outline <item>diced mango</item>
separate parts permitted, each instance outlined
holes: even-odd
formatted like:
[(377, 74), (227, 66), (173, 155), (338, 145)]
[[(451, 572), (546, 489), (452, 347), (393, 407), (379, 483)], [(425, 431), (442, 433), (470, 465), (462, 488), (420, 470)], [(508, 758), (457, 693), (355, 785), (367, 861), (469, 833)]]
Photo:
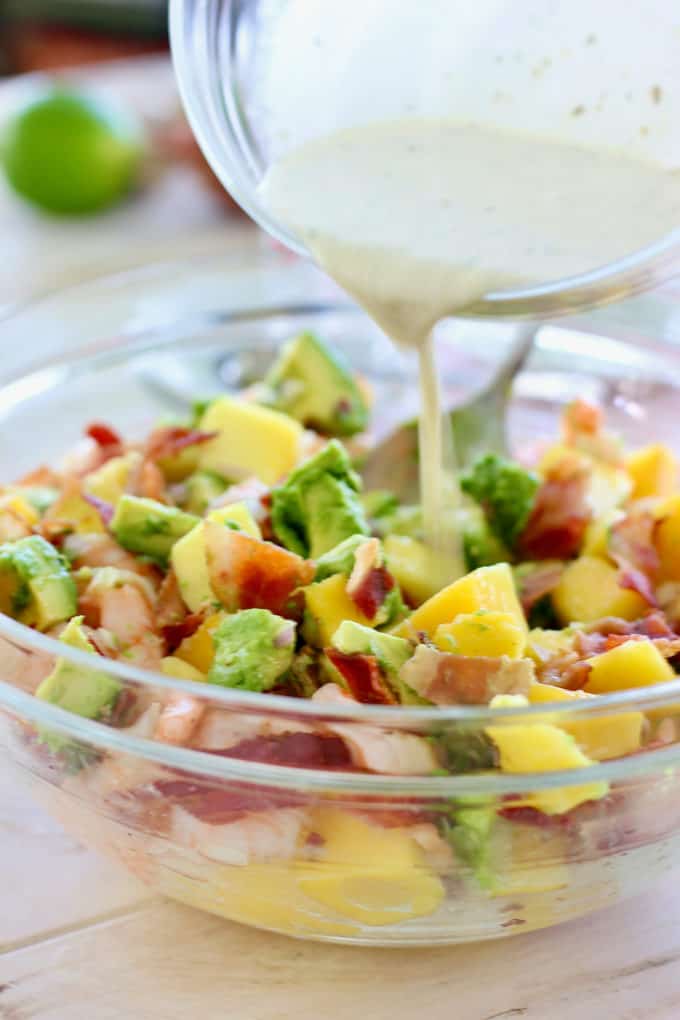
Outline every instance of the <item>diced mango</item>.
[(581, 555), (598, 557), (606, 559), (608, 555), (610, 533), (612, 526), (625, 516), (623, 510), (615, 509), (608, 513), (591, 520), (586, 529), (581, 549)]
[(439, 571), (435, 553), (424, 543), (408, 536), (388, 535), (383, 541), (383, 548), (387, 564), (405, 596), (413, 606), (418, 606), (435, 594), (439, 589), (438, 581)]
[(174, 653), (176, 657), (188, 663), (203, 674), (207, 674), (213, 662), (215, 652), (213, 639), (212, 635), (224, 617), (225, 613), (219, 612), (207, 617), (193, 635), (184, 639)]
[(527, 632), (526, 620), (517, 595), (511, 568), (507, 563), (499, 563), (491, 566), (480, 567), (449, 585), (426, 601), (398, 628), (397, 633), (407, 637), (414, 632), (424, 632), (431, 637), (441, 624), (453, 622), (460, 614), (473, 614), (480, 610), (497, 611), (511, 615), (518, 627)]
[(526, 630), (518, 625), (514, 616), (503, 612), (481, 610), (472, 614), (461, 614), (452, 622), (439, 625), (434, 634), (434, 643), (440, 650), (470, 656), (476, 656), (521, 658), (524, 653), (527, 639)]
[(633, 483), (632, 496), (634, 500), (652, 497), (665, 498), (672, 496), (678, 487), (678, 465), (672, 450), (664, 444), (650, 444), (630, 455), (626, 463), (626, 467)]
[(594, 461), (591, 471), (591, 475), (586, 498), (592, 514), (595, 519), (610, 514), (622, 505), (629, 497), (632, 490), (632, 481), (626, 469)]
[(648, 607), (644, 600), (635, 592), (622, 588), (619, 583), (619, 572), (616, 567), (602, 559), (592, 556), (581, 556), (568, 565), (552, 594), (553, 605), (560, 621), (566, 625), (572, 622), (589, 622), (608, 616), (614, 616), (629, 620), (636, 619), (645, 613)]
[(200, 423), (200, 430), (219, 433), (216, 437), (200, 446), (199, 467), (203, 470), (216, 471), (224, 477), (238, 480), (253, 475), (271, 486), (292, 470), (299, 460), (304, 431), (297, 421), (276, 411), (229, 397), (221, 397), (210, 404)]
[[(573, 736), (583, 753), (590, 758), (598, 761), (625, 756), (638, 750), (641, 746), (644, 715), (639, 712), (623, 712), (618, 714), (589, 718), (583, 718), (576, 721), (561, 723), (556, 718), (555, 723)], [(561, 702), (591, 700), (593, 695), (579, 691), (571, 691), (546, 684), (536, 683), (529, 688), (528, 696), (530, 704), (542, 704)]]
[(161, 671), (166, 675), (178, 679), (201, 682), (205, 680), (205, 674), (201, 672), (189, 663), (175, 656), (166, 656), (161, 661)]
[(18, 491), (9, 489), (0, 498), (0, 510), (8, 510), (31, 528), (38, 523), (40, 519), (40, 515), (33, 505)]
[(92, 495), (114, 506), (125, 491), (131, 471), (135, 469), (141, 462), (142, 456), (139, 452), (134, 451), (123, 456), (115, 457), (105, 462), (103, 466), (86, 476), (84, 480), (84, 489)]
[[(486, 733), (499, 750), (501, 771), (512, 773), (524, 773), (556, 771), (585, 768), (594, 763), (580, 750), (572, 736), (556, 726), (545, 723), (524, 723), (486, 727)], [(525, 803), (547, 814), (561, 814), (586, 801), (599, 799), (608, 793), (608, 784), (600, 781), (572, 786), (561, 786), (554, 789), (538, 791), (525, 799)]]
[(311, 821), (311, 828), (324, 840), (321, 860), (302, 867), (298, 873), (298, 883), (303, 892), (342, 916), (372, 926), (392, 924), (434, 912), (443, 900), (444, 890), (441, 880), (430, 872), (426, 865), (423, 852), (406, 828), (387, 828), (372, 824), (348, 812), (329, 808), (318, 811)]
[(665, 580), (680, 581), (680, 493), (663, 502), (655, 512), (658, 522), (655, 530), (654, 539), (655, 546), (659, 559), (659, 580)]
[(539, 666), (551, 659), (563, 655), (572, 650), (573, 646), (574, 635), (572, 629), (554, 630), (534, 628), (529, 631), (527, 642), (526, 653)]
[(651, 641), (645, 639), (627, 641), (607, 651), (589, 659), (590, 671), (584, 690), (590, 693), (604, 694), (627, 689), (654, 685), (675, 679), (676, 675), (668, 662)]
[(371, 622), (358, 608), (346, 593), (347, 576), (343, 574), (336, 574), (320, 582), (312, 584), (305, 588), (306, 607), (314, 622), (319, 644), (323, 647), (329, 646), (335, 632), (343, 621), (348, 620), (370, 627)]
[[(216, 601), (210, 582), (206, 555), (205, 522), (201, 522), (174, 544), (171, 553), (171, 562), (178, 580), (181, 595), (188, 608), (194, 613), (208, 602)], [(261, 539), (261, 532), (250, 511), (245, 503), (235, 503), (211, 511), (207, 516), (207, 520), (234, 526), (254, 538)]]
[(104, 533), (106, 529), (99, 513), (96, 508), (85, 499), (77, 491), (70, 491), (61, 496), (50, 506), (45, 515), (45, 521), (59, 521), (72, 528), (78, 534)]

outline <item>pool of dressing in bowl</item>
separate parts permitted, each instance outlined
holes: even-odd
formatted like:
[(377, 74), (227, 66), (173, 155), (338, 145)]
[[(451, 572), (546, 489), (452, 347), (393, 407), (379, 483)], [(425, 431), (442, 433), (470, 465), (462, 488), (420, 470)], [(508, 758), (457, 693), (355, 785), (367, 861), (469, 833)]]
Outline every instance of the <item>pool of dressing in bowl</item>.
[(260, 186), (268, 210), (299, 235), (328, 274), (347, 290), (395, 343), (419, 350), (421, 401), (420, 440), (420, 481), (426, 539), (438, 555), (444, 583), (465, 571), (452, 505), (457, 497), (451, 486), (456, 469), (449, 429), (445, 429), (431, 333), (438, 320), (461, 313), (486, 294), (520, 283), (548, 282), (580, 274), (619, 259), (664, 237), (680, 220), (680, 174), (618, 151), (592, 148), (453, 121), (413, 118), (355, 127), (312, 141), (290, 152), (273, 164)]

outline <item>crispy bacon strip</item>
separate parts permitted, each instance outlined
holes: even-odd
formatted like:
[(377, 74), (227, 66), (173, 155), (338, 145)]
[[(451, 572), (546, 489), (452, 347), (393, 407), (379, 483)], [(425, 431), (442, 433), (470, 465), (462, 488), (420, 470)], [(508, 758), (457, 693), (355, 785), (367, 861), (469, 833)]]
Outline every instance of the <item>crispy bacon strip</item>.
[(342, 675), (355, 699), (360, 702), (368, 704), (396, 704), (396, 699), (381, 673), (377, 659), (372, 655), (356, 654), (349, 655), (340, 652), (335, 649), (329, 648), (325, 652), (332, 663)]
[(118, 452), (123, 446), (123, 441), (117, 431), (106, 423), (98, 422), (92, 422), (85, 430), (87, 436), (93, 439), (100, 448), (106, 449), (115, 447)]
[(311, 563), (288, 551), (210, 521), (205, 521), (205, 532), (207, 563), (213, 591), (228, 611), (251, 608), (264, 608), (284, 616), (291, 616), (295, 609), (289, 604), (295, 590), (313, 581), (314, 567)]
[(551, 594), (559, 582), (564, 570), (564, 563), (560, 561), (546, 561), (537, 565), (532, 572), (522, 577), (519, 583), (519, 595), (523, 610), (528, 614), (535, 604), (545, 596)]
[(538, 491), (533, 509), (520, 540), (521, 553), (528, 559), (567, 559), (576, 554), (580, 548), (591, 514), (587, 499), (589, 471), (579, 463), (566, 460), (547, 476)]
[(608, 553), (620, 569), (619, 583), (621, 587), (637, 592), (650, 607), (657, 608), (658, 603), (653, 586), (659, 570), (659, 560), (654, 544), (655, 519), (647, 510), (629, 514), (611, 527)]
[(205, 443), (214, 438), (217, 433), (213, 432), (206, 432), (185, 427), (173, 427), (169, 426), (156, 429), (149, 437), (146, 444), (145, 455), (148, 459), (155, 461), (166, 458), (176, 456), (188, 447)]
[(475, 705), (487, 704), (495, 696), (501, 694), (526, 694), (534, 678), (534, 666), (530, 659), (510, 659), (505, 656), (499, 658), (466, 656), (441, 652), (426, 645), (420, 645), (411, 659), (402, 667), (400, 675), (404, 682), (417, 693), (435, 704), (442, 705), (466, 704)]

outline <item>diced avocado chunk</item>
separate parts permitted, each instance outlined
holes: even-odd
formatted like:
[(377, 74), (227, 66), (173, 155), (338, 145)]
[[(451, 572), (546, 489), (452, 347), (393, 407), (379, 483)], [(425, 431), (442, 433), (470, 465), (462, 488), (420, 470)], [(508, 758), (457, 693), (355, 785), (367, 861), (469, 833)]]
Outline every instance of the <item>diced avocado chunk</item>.
[(211, 502), (222, 494), (227, 489), (229, 482), (217, 473), (209, 471), (197, 471), (188, 477), (184, 482), (186, 494), (183, 502), (183, 507), (187, 512), (203, 516)]
[(461, 862), (470, 868), (481, 888), (489, 890), (493, 889), (495, 882), (495, 876), (492, 864), (492, 835), (497, 814), (492, 806), (484, 804), (466, 805), (464, 801), (452, 813), (450, 826), (446, 834), (450, 843)]
[(344, 540), (318, 558), (314, 581), (319, 582), (334, 574), (341, 573), (349, 576), (354, 566), (356, 550), (366, 542), (366, 536), (362, 534), (355, 534)]
[(491, 529), (500, 541), (512, 548), (522, 532), (531, 512), (539, 485), (538, 477), (518, 464), (504, 459), (495, 454), (486, 454), (475, 462), (470, 471), (462, 476), (460, 481), (462, 490), (478, 503), (484, 511)]
[[(51, 673), (41, 683), (36, 692), (36, 697), (56, 705), (74, 714), (91, 719), (97, 719), (114, 706), (122, 687), (118, 680), (102, 671), (91, 669), (72, 663), (67, 659), (58, 657)], [(60, 641), (69, 646), (84, 652), (96, 654), (96, 650), (87, 637), (82, 627), (83, 617), (77, 616), (72, 618), (60, 636)]]
[(215, 656), (207, 678), (208, 682), (228, 687), (255, 692), (269, 691), (291, 666), (295, 649), (296, 627), (293, 622), (276, 615), (265, 609), (247, 609), (226, 617), (213, 632)]
[(463, 547), (467, 570), (471, 571), (480, 567), (507, 561), (509, 557), (507, 549), (492, 530), (486, 518), (480, 508), (475, 506), (465, 507), (463, 527)]
[(124, 494), (119, 500), (111, 524), (111, 529), (120, 545), (132, 552), (147, 556), (162, 564), (166, 563), (174, 544), (200, 522), (200, 518), (174, 507), (168, 506), (151, 499)]
[(413, 655), (414, 647), (408, 640), (364, 626), (348, 619), (340, 625), (333, 636), (331, 644), (345, 655), (358, 654), (371, 655), (377, 659), (380, 668), (397, 698), (401, 704), (422, 705), (429, 703), (422, 698), (401, 679), (400, 672), (401, 668)]
[(293, 472), (282, 486), (272, 491), (272, 522), (275, 533), (284, 546), (302, 556), (318, 558), (345, 539), (356, 534), (369, 535), (369, 529), (359, 497), (360, 479), (352, 468), (347, 452), (340, 442), (332, 440), (327, 446)]
[(58, 489), (48, 486), (30, 486), (20, 488), (21, 493), (28, 502), (41, 516), (56, 500), (60, 494)]
[(328, 346), (312, 333), (304, 332), (288, 342), (265, 378), (260, 393), (261, 402), (294, 418), (306, 426), (330, 435), (347, 436), (366, 429), (368, 418), (368, 407), (342, 355)]
[(44, 630), (73, 616), (77, 610), (77, 596), (76, 587), (66, 560), (52, 545), (40, 536), (34, 535), (0, 545), (0, 611)]

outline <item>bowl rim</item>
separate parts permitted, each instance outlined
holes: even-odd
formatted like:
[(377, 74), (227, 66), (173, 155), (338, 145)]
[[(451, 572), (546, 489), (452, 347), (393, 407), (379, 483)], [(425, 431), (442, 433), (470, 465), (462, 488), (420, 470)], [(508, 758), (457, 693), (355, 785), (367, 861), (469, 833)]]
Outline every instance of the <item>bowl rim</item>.
[[(680, 678), (671, 682), (634, 688), (590, 699), (498, 708), (483, 706), (384, 706), (347, 703), (323, 705), (311, 700), (241, 691), (204, 683), (198, 693), (196, 682), (186, 681), (107, 658), (106, 673), (138, 686), (188, 694), (229, 710), (238, 710), (261, 716), (325, 723), (358, 723), (386, 730), (436, 731), (453, 724), (484, 726), (499, 722), (546, 720), (547, 716), (565, 719), (592, 719), (618, 711), (641, 711), (668, 708), (680, 701)], [(211, 254), (156, 262), (90, 278), (46, 293), (13, 308), (0, 318), (0, 329), (11, 328), (12, 321), (59, 297), (111, 286), (119, 287), (149, 277), (157, 277), (170, 266), (179, 269), (219, 263), (239, 264), (234, 252), (221, 257)], [(123, 731), (75, 716), (42, 702), (0, 678), (0, 707), (21, 703), (22, 711), (75, 735), (105, 744), (101, 734), (117, 733), (116, 746), (128, 739), (147, 747), (169, 747), (125, 735)], [(24, 650), (58, 656), (84, 668), (102, 670), (102, 658), (96, 654), (80, 651), (0, 613), (0, 636)], [(0, 393), (34, 377), (77, 364), (77, 372), (87, 371), (87, 366), (120, 355), (121, 347), (132, 348), (140, 339), (146, 352), (148, 339), (158, 327), (145, 325), (136, 332), (124, 334), (123, 343), (75, 359), (73, 354), (50, 359), (41, 367), (0, 380)], [(342, 301), (324, 300), (262, 306), (252, 310), (249, 317), (264, 318), (277, 314), (330, 311), (353, 312), (354, 305)], [(550, 775), (577, 777), (582, 773), (588, 782), (614, 766), (598, 764), (583, 770), (564, 770)], [(290, 266), (290, 261), (277, 252), (255, 255), (258, 265)], [(408, 781), (425, 778), (440, 788), (453, 777), (408, 777)], [(664, 751), (664, 761), (674, 759), (666, 747), (645, 752), (645, 757), (655, 757)], [(182, 314), (171, 323), (163, 323), (162, 332), (188, 321)], [(199, 755), (214, 761), (217, 756), (188, 749), (180, 749), (188, 756)], [(192, 321), (213, 313), (212, 308), (190, 312)], [(402, 777), (384, 777), (391, 785)], [(359, 773), (361, 780), (375, 778)], [(308, 774), (315, 770), (291, 770)], [(514, 789), (517, 785), (515, 778), (509, 781)], [(531, 773), (535, 778), (549, 773)], [(321, 770), (322, 776), (336, 775)], [(165, 346), (161, 336), (157, 346)]]

